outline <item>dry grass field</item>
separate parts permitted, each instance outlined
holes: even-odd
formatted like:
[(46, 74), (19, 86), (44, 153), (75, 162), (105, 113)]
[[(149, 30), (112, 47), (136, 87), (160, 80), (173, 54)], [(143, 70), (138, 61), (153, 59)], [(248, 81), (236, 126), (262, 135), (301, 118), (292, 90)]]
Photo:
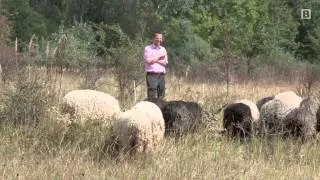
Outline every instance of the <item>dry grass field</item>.
[[(100, 126), (99, 123), (88, 123), (82, 126), (73, 125), (67, 129), (62, 122), (65, 117), (59, 113), (58, 99), (70, 90), (79, 88), (80, 79), (75, 75), (64, 74), (61, 80), (61, 87), (55, 101), (42, 114), (37, 128), (15, 127), (8, 119), (7, 101), (14, 101), (14, 98), (6, 98), (8, 93), (14, 91), (14, 88), (2, 88), (1, 118), (7, 120), (0, 125), (0, 179), (117, 179), (187, 179), (312, 179), (320, 179), (320, 143), (313, 142), (302, 144), (295, 140), (275, 138), (270, 140), (255, 137), (249, 142), (241, 142), (218, 135), (222, 125), (221, 112), (216, 115), (217, 121), (212, 121), (212, 127), (197, 134), (191, 134), (179, 139), (165, 138), (157, 151), (149, 156), (137, 156), (127, 159), (116, 160), (104, 153), (103, 149), (105, 141), (109, 134), (108, 128)], [(167, 76), (167, 100), (175, 100), (180, 99), (200, 102), (208, 111), (213, 112), (227, 102), (238, 99), (247, 99), (255, 101), (262, 97), (275, 94), (287, 90), (297, 91), (298, 84), (290, 82), (258, 83), (251, 82), (241, 83), (231, 82), (228, 92), (226, 84), (191, 83), (179, 78)], [(97, 86), (98, 90), (117, 96), (117, 87), (110, 85), (116, 81), (111, 77), (106, 76)], [(146, 92), (145, 84), (143, 82), (136, 90), (136, 100), (145, 99)], [(134, 93), (126, 106), (122, 104), (123, 107), (128, 107), (134, 103)], [(38, 94), (37, 90), (30, 95)], [(50, 93), (50, 88), (46, 92)]]

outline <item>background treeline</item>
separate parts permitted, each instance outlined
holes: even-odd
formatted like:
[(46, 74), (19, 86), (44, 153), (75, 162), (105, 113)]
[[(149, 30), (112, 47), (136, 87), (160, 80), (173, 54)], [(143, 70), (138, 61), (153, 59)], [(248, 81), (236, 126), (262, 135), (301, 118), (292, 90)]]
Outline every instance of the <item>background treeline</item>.
[[(49, 64), (58, 63), (64, 67), (75, 68), (87, 67), (93, 65), (103, 67), (109, 65), (120, 67), (127, 65), (134, 58), (136, 63), (141, 60), (143, 46), (147, 44), (155, 31), (162, 31), (165, 36), (165, 45), (169, 52), (171, 65), (191, 65), (224, 62), (229, 59), (235, 64), (240, 63), (246, 67), (246, 72), (250, 74), (252, 70), (263, 64), (275, 65), (294, 64), (298, 62), (309, 62), (313, 64), (320, 64), (320, 1), (316, 0), (172, 0), (163, 1), (157, 0), (129, 0), (125, 1), (113, 0), (1, 0), (1, 40), (12, 46), (17, 38), (20, 52), (29, 52), (33, 51), (39, 64)], [(303, 21), (300, 16), (300, 9), (308, 8), (312, 10), (312, 19)], [(57, 61), (51, 61), (53, 56)]]

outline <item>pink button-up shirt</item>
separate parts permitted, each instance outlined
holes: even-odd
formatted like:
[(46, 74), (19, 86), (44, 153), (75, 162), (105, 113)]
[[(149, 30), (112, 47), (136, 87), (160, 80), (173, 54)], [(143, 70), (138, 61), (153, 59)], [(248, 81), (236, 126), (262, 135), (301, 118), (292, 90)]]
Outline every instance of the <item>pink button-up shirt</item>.
[(147, 72), (164, 73), (166, 72), (165, 67), (157, 63), (151, 65), (147, 63), (151, 61), (150, 60), (156, 59), (160, 57), (161, 56), (165, 56), (164, 61), (167, 66), (168, 62), (167, 52), (165, 48), (161, 46), (159, 47), (157, 47), (153, 44), (146, 46), (144, 50), (144, 59), (145, 71)]

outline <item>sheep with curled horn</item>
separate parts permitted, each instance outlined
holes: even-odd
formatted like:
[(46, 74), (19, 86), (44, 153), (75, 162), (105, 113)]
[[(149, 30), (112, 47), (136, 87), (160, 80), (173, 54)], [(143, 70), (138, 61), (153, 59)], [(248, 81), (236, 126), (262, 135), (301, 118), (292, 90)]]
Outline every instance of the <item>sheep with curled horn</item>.
[(259, 117), (259, 111), (255, 103), (249, 100), (243, 99), (245, 100), (238, 100), (231, 103), (226, 106), (223, 111), (223, 127), (225, 130), (226, 134), (232, 137), (238, 137), (242, 138), (249, 137), (253, 134), (255, 123), (258, 121)]
[(298, 108), (302, 100), (302, 98), (292, 91), (287, 91), (278, 94), (272, 99), (268, 101), (264, 104), (261, 106), (260, 113), (260, 118), (258, 122), (258, 130), (261, 135), (280, 135), (284, 133), (284, 119), (290, 112), (296, 108)]

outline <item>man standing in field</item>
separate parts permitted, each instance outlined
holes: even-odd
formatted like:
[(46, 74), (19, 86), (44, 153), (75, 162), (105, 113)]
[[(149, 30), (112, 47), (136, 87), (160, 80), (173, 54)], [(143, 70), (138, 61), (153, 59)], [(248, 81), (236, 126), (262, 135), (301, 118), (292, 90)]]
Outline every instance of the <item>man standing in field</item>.
[(146, 75), (147, 89), (147, 94), (148, 98), (158, 98), (163, 99), (165, 95), (165, 79), (166, 69), (165, 69), (168, 63), (167, 51), (166, 50), (161, 44), (163, 39), (163, 37), (161, 33), (155, 33), (153, 36), (152, 43), (144, 48), (144, 62)]

